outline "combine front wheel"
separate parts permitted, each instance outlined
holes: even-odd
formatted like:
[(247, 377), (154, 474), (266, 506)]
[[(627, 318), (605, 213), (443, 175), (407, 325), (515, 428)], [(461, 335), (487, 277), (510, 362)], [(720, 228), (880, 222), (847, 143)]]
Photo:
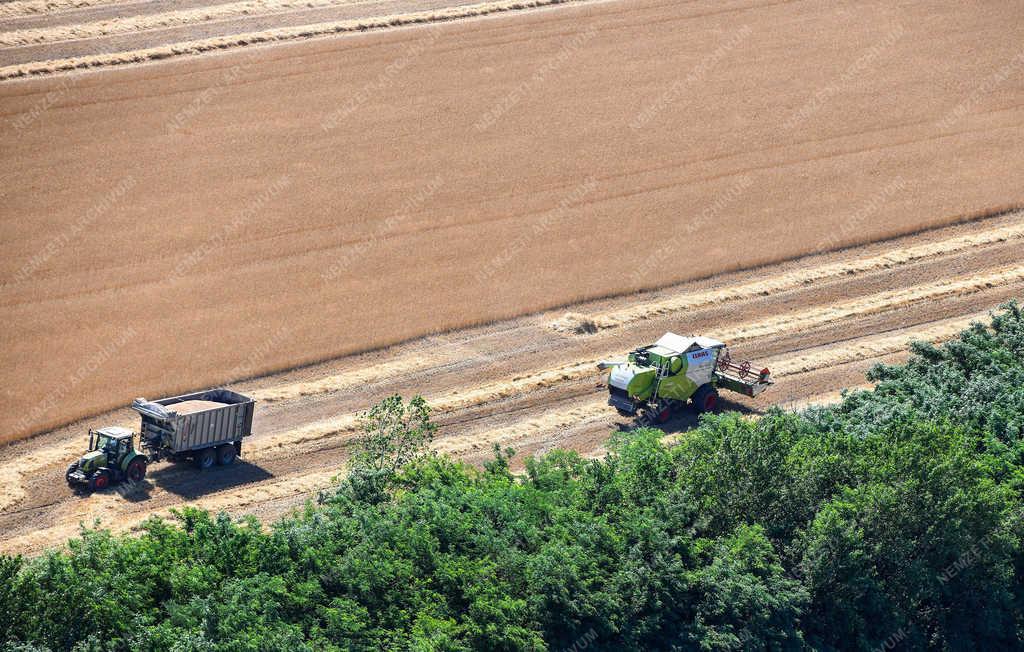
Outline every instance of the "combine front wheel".
[(671, 418), (672, 410), (672, 405), (670, 401), (666, 400), (660, 400), (645, 410), (646, 413), (651, 422), (658, 424), (664, 424)]
[(699, 388), (693, 397), (693, 403), (698, 413), (705, 413), (714, 411), (717, 405), (718, 395), (717, 390), (709, 384), (705, 384)]

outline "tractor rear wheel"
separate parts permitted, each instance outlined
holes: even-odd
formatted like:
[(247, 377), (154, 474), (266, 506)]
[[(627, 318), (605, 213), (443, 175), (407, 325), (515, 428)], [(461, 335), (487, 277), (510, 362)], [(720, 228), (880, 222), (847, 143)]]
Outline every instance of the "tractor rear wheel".
[(104, 470), (100, 470), (93, 474), (89, 481), (89, 487), (90, 491), (101, 491), (107, 488), (110, 483), (110, 476), (108, 472)]
[(141, 459), (134, 459), (129, 465), (126, 472), (129, 480), (133, 482), (141, 482), (145, 476), (147, 469), (147, 465), (145, 461)]
[(225, 444), (217, 448), (217, 463), (224, 466), (232, 464), (236, 458), (236, 450), (234, 444)]
[(195, 455), (195, 461), (199, 469), (207, 469), (213, 466), (215, 459), (215, 449), (211, 448), (207, 448), (199, 451)]
[(718, 394), (716, 389), (711, 384), (705, 384), (698, 389), (693, 396), (693, 403), (698, 413), (704, 413), (713, 412), (717, 406)]

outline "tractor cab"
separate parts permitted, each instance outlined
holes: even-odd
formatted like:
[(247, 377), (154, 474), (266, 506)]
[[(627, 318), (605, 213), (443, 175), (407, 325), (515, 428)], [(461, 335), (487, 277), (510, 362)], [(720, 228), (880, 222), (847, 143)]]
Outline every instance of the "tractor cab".
[(89, 430), (90, 439), (89, 450), (103, 453), (109, 459), (116, 459), (126, 454), (132, 445), (134, 433), (126, 428), (114, 427), (108, 427), (95, 431)]
[(147, 458), (134, 448), (134, 434), (131, 430), (121, 427), (106, 427), (95, 431), (89, 430), (89, 443), (87, 451), (79, 460), (71, 464), (66, 473), (67, 482), (72, 486), (85, 485), (91, 490), (102, 490), (113, 483), (128, 479), (137, 482), (142, 480), (146, 473)]

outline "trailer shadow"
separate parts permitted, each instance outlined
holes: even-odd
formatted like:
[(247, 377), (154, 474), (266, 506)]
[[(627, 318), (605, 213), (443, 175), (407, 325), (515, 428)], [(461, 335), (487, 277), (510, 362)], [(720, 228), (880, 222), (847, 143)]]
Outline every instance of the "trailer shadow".
[[(699, 415), (692, 407), (688, 407), (675, 411), (668, 421), (662, 424), (644, 423), (637, 419), (630, 420), (620, 419), (615, 423), (619, 432), (631, 432), (640, 428), (647, 427), (657, 428), (668, 434), (676, 434), (691, 431), (699, 425)], [(719, 397), (717, 413), (730, 412), (735, 412), (745, 415), (756, 415), (762, 413), (747, 406), (724, 397)]]
[(152, 471), (149, 476), (153, 483), (168, 492), (187, 500), (193, 500), (208, 494), (239, 486), (262, 481), (274, 477), (272, 473), (257, 465), (239, 459), (231, 466), (216, 466), (202, 471), (187, 463), (169, 464)]

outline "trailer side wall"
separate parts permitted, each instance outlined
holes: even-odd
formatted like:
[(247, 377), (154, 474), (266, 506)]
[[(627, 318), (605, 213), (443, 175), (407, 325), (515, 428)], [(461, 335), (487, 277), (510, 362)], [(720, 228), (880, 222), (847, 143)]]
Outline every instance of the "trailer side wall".
[[(237, 441), (251, 434), (255, 401), (240, 394), (223, 389), (216, 389), (157, 400), (152, 402), (164, 407), (168, 413), (165, 417), (148, 410), (136, 408), (142, 416), (141, 432), (144, 439), (159, 441), (161, 448), (177, 453), (207, 448)], [(192, 400), (209, 401), (224, 403), (221, 407), (190, 413), (177, 414), (173, 405)]]

